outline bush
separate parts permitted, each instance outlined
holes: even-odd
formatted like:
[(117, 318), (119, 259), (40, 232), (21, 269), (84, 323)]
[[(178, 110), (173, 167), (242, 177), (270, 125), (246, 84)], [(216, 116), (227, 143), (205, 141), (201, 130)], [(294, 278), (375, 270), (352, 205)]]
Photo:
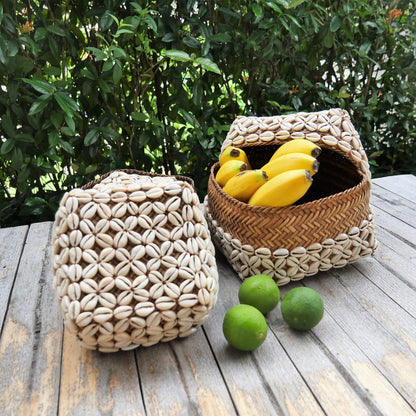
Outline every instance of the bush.
[(209, 168), (216, 159), (230, 124), (238, 114), (270, 115), (299, 111), (315, 111), (330, 107), (342, 107), (349, 111), (370, 158), (374, 175), (416, 172), (415, 127), (415, 27), (414, 2), (395, 1), (394, 6), (378, 1), (342, 1), (274, 0), (205, 2), (194, 0), (170, 2), (161, 0), (137, 1), (22, 1), (3, 0), (0, 10), (0, 227), (52, 219), (62, 193), (112, 169), (128, 167), (153, 172), (188, 175), (193, 178), (201, 198), (205, 195)]

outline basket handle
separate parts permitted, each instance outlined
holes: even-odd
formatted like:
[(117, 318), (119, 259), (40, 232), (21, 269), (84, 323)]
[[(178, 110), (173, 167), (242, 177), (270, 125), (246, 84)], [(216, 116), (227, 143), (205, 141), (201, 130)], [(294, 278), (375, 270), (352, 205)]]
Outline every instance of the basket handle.
[(340, 153), (346, 157), (357, 167), (364, 177), (371, 178), (367, 156), (361, 142), (359, 134), (356, 130), (347, 111), (339, 108), (309, 113), (303, 112), (294, 114), (262, 117), (250, 116), (239, 116), (234, 120), (220, 150), (230, 145), (237, 147), (244, 147), (274, 145), (280, 145), (286, 141), (298, 138), (303, 138), (314, 142), (320, 146)]

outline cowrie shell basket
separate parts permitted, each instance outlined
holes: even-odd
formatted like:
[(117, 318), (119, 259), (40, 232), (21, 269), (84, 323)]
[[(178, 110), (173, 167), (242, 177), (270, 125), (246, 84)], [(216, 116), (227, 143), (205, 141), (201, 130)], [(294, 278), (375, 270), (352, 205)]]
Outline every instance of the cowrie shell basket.
[(200, 202), (190, 179), (186, 177), (157, 175), (131, 170), (122, 170), (109, 173), (81, 188), (74, 189), (64, 194), (56, 215), (53, 234), (53, 272), (55, 289), (65, 325), (78, 339), (83, 347), (104, 352), (133, 349), (139, 346), (148, 346), (192, 334), (207, 318), (217, 299), (218, 279), (214, 248)]
[(358, 134), (345, 110), (331, 109), (318, 112), (265, 117), (241, 116), (234, 119), (221, 150), (230, 145), (244, 149), (253, 168), (259, 168), (264, 165), (279, 146), (290, 139), (303, 138), (319, 144), (323, 151), (318, 158), (320, 165), (311, 188), (302, 200), (292, 206), (281, 208), (255, 207), (239, 201), (226, 194), (214, 179), (219, 166), (218, 162), (212, 166), (208, 186), (208, 193), (204, 200), (205, 212), (213, 240), (242, 280), (254, 274), (269, 274), (280, 286), (332, 268), (340, 268), (372, 254), (378, 245), (375, 235), (373, 216), (370, 206), (371, 176), (367, 158)]

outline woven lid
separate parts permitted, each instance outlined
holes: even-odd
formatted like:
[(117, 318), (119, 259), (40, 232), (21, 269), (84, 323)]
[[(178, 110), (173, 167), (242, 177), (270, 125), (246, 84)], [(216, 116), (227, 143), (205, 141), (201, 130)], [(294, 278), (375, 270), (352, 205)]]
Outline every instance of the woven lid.
[(232, 124), (224, 142), (221, 150), (230, 145), (237, 147), (267, 146), (280, 145), (286, 141), (299, 138), (304, 138), (316, 143), (322, 147), (327, 148), (342, 154), (352, 161), (363, 175), (369, 178), (371, 177), (367, 156), (363, 148), (359, 135), (351, 121), (350, 116), (346, 110), (337, 108), (311, 113), (300, 112), (295, 114), (260, 117), (252, 116), (238, 116)]

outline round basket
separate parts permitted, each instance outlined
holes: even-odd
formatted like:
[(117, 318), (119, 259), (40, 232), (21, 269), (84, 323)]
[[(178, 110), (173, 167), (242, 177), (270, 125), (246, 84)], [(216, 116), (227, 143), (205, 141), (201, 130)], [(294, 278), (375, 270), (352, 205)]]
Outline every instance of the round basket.
[(215, 252), (205, 218), (191, 179), (180, 176), (159, 175), (131, 170), (120, 170), (106, 174), (84, 186), (67, 192), (63, 197), (56, 215), (54, 226), (52, 260), (55, 289), (65, 325), (78, 339), (83, 347), (108, 352), (146, 346), (190, 335), (205, 321), (216, 302), (218, 287), (218, 276), (215, 259)]
[(271, 276), (280, 285), (335, 267), (339, 268), (372, 254), (377, 246), (374, 230), (373, 215), (370, 207), (371, 177), (366, 156), (357, 133), (351, 123), (349, 116), (344, 110), (334, 109), (316, 113), (299, 113), (294, 115), (270, 117), (238, 117), (232, 125), (223, 146), (233, 145), (244, 149), (253, 168), (260, 168), (284, 141), (296, 138), (305, 138), (315, 142), (323, 149), (319, 159), (320, 165), (311, 187), (305, 196), (294, 205), (282, 208), (275, 208), (252, 206), (234, 199), (224, 192), (214, 179), (220, 163), (212, 165), (205, 202), (205, 213), (215, 243), (224, 254), (241, 279), (261, 273)]

